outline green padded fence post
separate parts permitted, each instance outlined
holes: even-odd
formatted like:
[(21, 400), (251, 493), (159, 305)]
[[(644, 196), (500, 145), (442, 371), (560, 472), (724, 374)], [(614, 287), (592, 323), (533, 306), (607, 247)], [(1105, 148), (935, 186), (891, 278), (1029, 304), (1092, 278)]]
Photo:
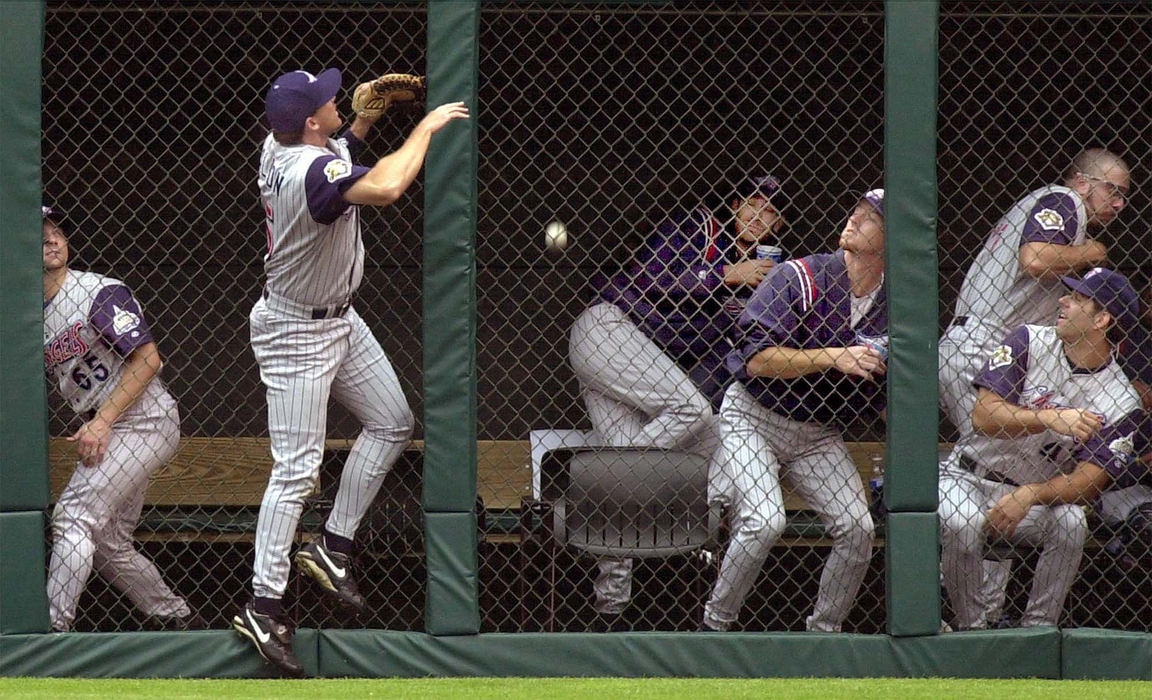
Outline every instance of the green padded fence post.
[(0, 319), (0, 458), (0, 634), (47, 631), (49, 626), (44, 581), (44, 540), (43, 511), (48, 503), (46, 402), (42, 358), (42, 306), (40, 192), (40, 101), (44, 8), (43, 0), (21, 0), (0, 5), (0, 96), (0, 118), (6, 127), (0, 130), (0, 152), (5, 157), (0, 179), (0, 297), (4, 301)]
[(477, 473), (475, 348), (476, 344), (475, 235), (477, 216), (477, 105), (479, 2), (431, 1), (428, 10), (428, 105), (433, 106), (453, 101), (465, 101), (474, 115), (471, 120), (450, 124), (433, 138), (426, 163), (423, 310), (424, 340), (425, 444), (423, 504), (425, 513), (427, 578), (426, 630), (433, 635), (476, 634), (479, 630), (475, 504)]
[(934, 0), (888, 0), (885, 5), (885, 164), (887, 257), (891, 350), (889, 368), (888, 457), (884, 501), (890, 513), (886, 543), (888, 632), (895, 636), (933, 634), (939, 630), (939, 593), (935, 517), (937, 502), (937, 336), (938, 294), (936, 240), (937, 203), (936, 174), (937, 54), (938, 3)]

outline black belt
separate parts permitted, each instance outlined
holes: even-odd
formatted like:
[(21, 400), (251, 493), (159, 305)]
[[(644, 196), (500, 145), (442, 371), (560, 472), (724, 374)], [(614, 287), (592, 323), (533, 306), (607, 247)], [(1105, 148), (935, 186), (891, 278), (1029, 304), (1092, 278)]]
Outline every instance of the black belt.
[[(352, 302), (350, 298), (349, 301), (339, 306), (327, 307), (316, 307), (312, 308), (308, 311), (312, 320), (321, 320), (331, 318), (342, 317), (347, 312)], [(266, 300), (269, 296), (269, 291), (265, 288), (262, 295)]]
[(986, 480), (1019, 488), (1020, 484), (998, 471), (991, 471), (982, 476), (977, 471), (977, 461), (965, 453), (961, 453), (959, 457), (959, 463), (962, 468)]

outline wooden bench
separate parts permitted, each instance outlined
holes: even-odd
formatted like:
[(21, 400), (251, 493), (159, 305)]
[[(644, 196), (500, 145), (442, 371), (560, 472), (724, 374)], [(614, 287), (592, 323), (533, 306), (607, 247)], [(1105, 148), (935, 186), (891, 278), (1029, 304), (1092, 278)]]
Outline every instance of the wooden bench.
[[(253, 512), (260, 504), (272, 466), (268, 437), (183, 437), (175, 457), (153, 475), (145, 499), (146, 505), (172, 512), (187, 509), (236, 513), (245, 509)], [(478, 442), (478, 494), (494, 526), (489, 534), (496, 539), (508, 539), (519, 521), (517, 514), (532, 495), (531, 455), (528, 440), (495, 440)], [(52, 438), (49, 449), (51, 494), (53, 503), (69, 480), (75, 465), (75, 448), (63, 438)], [(873, 442), (849, 442), (849, 451), (857, 465), (868, 498), (867, 484), (872, 474), (872, 455), (885, 456), (885, 444)], [(170, 532), (138, 532), (138, 539), (194, 540), (203, 538), (196, 532), (178, 530)], [(213, 540), (251, 540), (251, 532), (230, 531), (246, 526), (234, 522), (223, 531), (211, 534)], [(788, 512), (798, 512), (809, 510), (800, 497), (786, 488), (785, 505)], [(329, 439), (325, 447), (334, 450), (349, 449), (353, 442), (348, 439)], [(409, 449), (423, 450), (423, 441), (413, 441)], [(789, 540), (797, 543), (821, 537), (809, 538), (797, 536)], [(805, 528), (821, 527), (810, 517)]]

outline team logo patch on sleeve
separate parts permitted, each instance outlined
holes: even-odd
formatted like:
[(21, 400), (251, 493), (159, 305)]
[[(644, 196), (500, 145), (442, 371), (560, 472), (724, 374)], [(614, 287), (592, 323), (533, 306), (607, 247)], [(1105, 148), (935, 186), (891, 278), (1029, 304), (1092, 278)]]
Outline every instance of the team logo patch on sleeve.
[(113, 331), (118, 335), (122, 335), (137, 328), (140, 324), (140, 317), (128, 310), (113, 306), (114, 312), (112, 323)]
[(1012, 348), (1007, 345), (999, 345), (991, 354), (989, 360), (989, 364), (991, 368), (997, 368), (1004, 367), (1012, 363), (1013, 359), (1013, 355)]
[(1132, 457), (1135, 450), (1134, 441), (1132, 435), (1126, 435), (1111, 441), (1108, 445), (1109, 450), (1118, 457), (1123, 458), (1127, 458)]
[(1054, 210), (1050, 209), (1044, 209), (1036, 213), (1033, 217), (1043, 230), (1059, 230), (1063, 228), (1064, 224), (1064, 217)]
[(352, 168), (350, 162), (339, 159), (335, 159), (326, 163), (324, 167), (324, 173), (328, 182), (333, 183), (351, 174)]

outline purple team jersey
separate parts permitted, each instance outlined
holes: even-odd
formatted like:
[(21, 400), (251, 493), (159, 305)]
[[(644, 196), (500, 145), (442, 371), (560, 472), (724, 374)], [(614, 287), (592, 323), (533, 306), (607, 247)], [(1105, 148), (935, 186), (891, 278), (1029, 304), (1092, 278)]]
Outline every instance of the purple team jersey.
[(736, 260), (739, 253), (734, 243), (735, 235), (724, 227), (706, 207), (700, 207), (691, 211), (675, 213), (657, 227), (627, 269), (610, 279), (603, 275), (594, 276), (592, 282), (600, 300), (614, 304), (628, 315), (638, 327), (675, 361), (688, 371), (700, 363), (720, 368), (731, 347), (730, 334), (734, 319), (724, 304), (737, 293), (723, 283), (724, 266)]
[(886, 399), (886, 380), (882, 377), (874, 381), (842, 374), (834, 370), (788, 379), (753, 377), (746, 372), (747, 361), (768, 347), (786, 347), (804, 350), (858, 345), (857, 336), (882, 337), (888, 334), (888, 325), (885, 290), (881, 286), (871, 307), (855, 327), (851, 326), (851, 292), (843, 250), (830, 254), (818, 254), (791, 261), (783, 265), (754, 292), (738, 322), (736, 346), (726, 359), (727, 367), (758, 401), (772, 411), (795, 420), (845, 424), (859, 417), (873, 417), (883, 409)]
[(1112, 478), (1111, 488), (1119, 489), (1141, 484), (1152, 486), (1152, 467), (1139, 458), (1152, 452), (1152, 416), (1140, 409), (1113, 424), (1105, 425), (1085, 443), (1078, 445), (1075, 454), (1077, 461), (1088, 461), (1106, 470)]

